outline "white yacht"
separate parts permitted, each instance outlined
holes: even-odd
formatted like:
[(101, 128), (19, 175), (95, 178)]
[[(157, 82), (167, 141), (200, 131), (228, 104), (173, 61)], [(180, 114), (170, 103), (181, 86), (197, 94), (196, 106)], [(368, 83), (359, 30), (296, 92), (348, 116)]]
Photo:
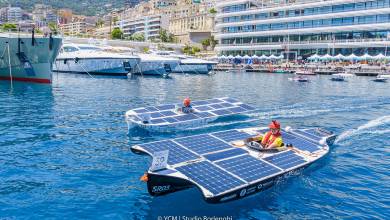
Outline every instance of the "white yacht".
[(337, 74), (332, 74), (331, 80), (334, 81), (346, 81), (346, 79), (354, 76), (353, 74), (347, 73), (339, 73)]
[(41, 83), (52, 83), (52, 76), (51, 67), (60, 49), (62, 42), (61, 38), (49, 36), (48, 37), (38, 36), (33, 34), (0, 33), (0, 80), (10, 80), (30, 82)]
[(139, 66), (137, 73), (144, 75), (155, 75), (168, 76), (172, 71), (174, 69), (179, 65), (180, 61), (179, 59), (171, 57), (166, 57), (154, 54), (138, 54), (141, 60)]
[(162, 56), (166, 56), (179, 59), (180, 61), (180, 65), (177, 65), (175, 69), (174, 67), (171, 72), (180, 73), (201, 74), (207, 74), (211, 72), (213, 70), (214, 66), (218, 64), (218, 62), (205, 60), (196, 58), (190, 56), (184, 55), (175, 54), (174, 52), (168, 51), (161, 51), (155, 53)]
[(91, 45), (73, 44), (65, 44), (62, 48), (53, 68), (53, 71), (60, 72), (66, 72), (87, 74), (102, 75), (122, 76), (126, 76), (130, 73), (135, 73), (140, 62), (140, 58), (138, 56), (130, 54), (121, 54), (104, 51), (99, 47)]

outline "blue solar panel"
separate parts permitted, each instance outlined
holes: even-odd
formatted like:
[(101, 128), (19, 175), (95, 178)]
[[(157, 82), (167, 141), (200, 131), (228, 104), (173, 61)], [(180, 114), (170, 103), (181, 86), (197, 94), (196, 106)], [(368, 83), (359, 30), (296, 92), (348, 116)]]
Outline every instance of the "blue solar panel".
[(211, 104), (209, 102), (205, 101), (201, 101), (203, 100), (199, 101), (195, 101), (191, 102), (192, 107), (193, 106), (206, 105)]
[(150, 124), (158, 124), (167, 122), (163, 119), (159, 118), (158, 119), (154, 119), (150, 120)]
[(199, 118), (194, 114), (182, 114), (184, 115), (175, 116), (174, 118), (179, 121), (186, 121), (195, 119)]
[(170, 123), (174, 123), (179, 121), (172, 117), (166, 117), (168, 118), (164, 118), (164, 120)]
[(220, 109), (225, 107), (220, 104), (213, 104), (208, 106), (212, 107), (214, 109)]
[(153, 112), (155, 113), (150, 113), (151, 118), (159, 118), (164, 116), (162, 114), (158, 112)]
[(247, 133), (235, 130), (230, 130), (228, 131), (219, 132), (215, 133), (212, 133), (212, 135), (217, 137), (227, 142), (239, 140), (243, 140), (252, 136), (254, 136)]
[(154, 112), (159, 111), (157, 108), (153, 107), (146, 107), (145, 109), (149, 112)]
[(239, 113), (247, 111), (247, 110), (241, 107), (235, 107), (234, 108), (230, 108), (226, 109), (234, 113)]
[(319, 137), (310, 133), (300, 130), (294, 130), (294, 133), (296, 133), (307, 137), (315, 141), (319, 142), (322, 138), (323, 137)]
[(220, 105), (226, 108), (235, 106), (229, 103), (221, 103), (218, 105)]
[(218, 167), (207, 161), (202, 162), (189, 164), (189, 165), (178, 167), (175, 169), (177, 170), (185, 175), (192, 180), (192, 181), (206, 189), (215, 195), (222, 193), (245, 184), (244, 182)]
[(240, 155), (245, 154), (248, 152), (240, 148), (234, 148), (229, 150), (228, 150), (211, 154), (205, 155), (203, 156), (207, 159), (211, 161), (221, 160), (222, 159), (229, 158), (231, 157)]
[(224, 101), (216, 98), (214, 99), (205, 100), (208, 101), (210, 103), (214, 104), (223, 102)]
[(160, 113), (165, 116), (172, 116), (177, 115), (175, 112), (171, 111), (161, 111)]
[(202, 134), (204, 135), (199, 135), (186, 137), (177, 139), (175, 139), (176, 142), (189, 149), (199, 154), (211, 153), (212, 152), (232, 148), (230, 145), (207, 134)]
[(281, 153), (265, 158), (265, 160), (275, 165), (284, 169), (288, 169), (302, 164), (306, 162), (302, 157), (296, 154), (292, 151), (288, 151)]
[(156, 106), (157, 109), (161, 111), (166, 110), (171, 110), (175, 109), (175, 105), (171, 104), (166, 104), (168, 105), (164, 105)]
[(233, 114), (229, 111), (224, 109), (219, 109), (221, 110), (216, 110), (211, 112), (214, 113), (214, 114), (222, 116), (222, 115), (226, 115)]
[(241, 156), (225, 160), (216, 163), (216, 164), (228, 171), (232, 173), (249, 182), (251, 182), (277, 173), (281, 171), (281, 170), (265, 162), (248, 155)]
[(147, 112), (147, 110), (143, 108), (139, 109), (132, 110), (135, 112), (138, 113), (143, 113)]
[(247, 110), (253, 110), (256, 109), (251, 106), (244, 104), (240, 104), (241, 107)]
[(299, 137), (295, 135), (290, 134), (286, 132), (282, 132), (282, 138), (285, 145), (290, 144), (291, 144), (295, 147), (301, 150), (312, 152), (316, 151), (320, 149), (320, 146), (303, 138)]
[(207, 111), (212, 110), (212, 108), (206, 105), (207, 106), (199, 106), (195, 108), (199, 111)]
[(231, 98), (226, 98), (224, 99), (223, 100), (230, 103), (235, 103), (239, 102), (239, 100)]
[(179, 163), (190, 160), (198, 159), (200, 157), (199, 156), (182, 147), (170, 140), (167, 140), (163, 141), (155, 142), (138, 145), (140, 146), (151, 154), (153, 154), (160, 151), (169, 150), (168, 163), (169, 164), (171, 165)]
[(193, 114), (197, 115), (199, 118), (204, 118), (216, 116), (208, 112), (197, 112)]

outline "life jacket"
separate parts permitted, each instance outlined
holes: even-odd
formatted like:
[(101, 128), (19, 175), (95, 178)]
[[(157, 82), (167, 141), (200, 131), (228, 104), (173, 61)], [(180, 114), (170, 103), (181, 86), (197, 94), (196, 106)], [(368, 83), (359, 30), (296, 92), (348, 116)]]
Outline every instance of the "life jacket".
[(191, 113), (193, 110), (191, 105), (187, 106), (183, 106), (181, 109), (182, 113)]
[(277, 138), (281, 137), (281, 134), (279, 133), (275, 134), (274, 136), (271, 131), (270, 131), (266, 133), (261, 142), (262, 145), (266, 147), (267, 147), (273, 144)]

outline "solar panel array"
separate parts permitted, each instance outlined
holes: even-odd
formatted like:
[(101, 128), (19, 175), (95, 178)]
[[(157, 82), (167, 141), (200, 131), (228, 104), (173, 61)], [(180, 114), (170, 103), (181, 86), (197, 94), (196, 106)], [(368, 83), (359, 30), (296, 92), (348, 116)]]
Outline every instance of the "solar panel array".
[(217, 163), (219, 166), (232, 173), (238, 176), (248, 182), (251, 182), (277, 173), (281, 171), (280, 169), (266, 163), (265, 162), (248, 155), (244, 155), (242, 156), (236, 157), (218, 162)]
[(195, 112), (188, 114), (183, 114), (177, 113), (174, 104), (163, 105), (152, 107), (139, 108), (132, 110), (137, 114), (132, 117), (135, 122), (139, 123), (143, 123), (142, 119), (146, 118), (150, 118), (149, 124), (168, 124), (184, 122), (199, 119), (203, 119), (212, 117), (225, 116), (229, 115), (242, 113), (250, 111), (255, 110), (253, 107), (242, 103), (238, 100), (230, 98), (214, 98), (214, 99), (195, 101), (194, 100), (191, 104)]
[(290, 134), (292, 133), (282, 132), (282, 137), (284, 144), (292, 144), (294, 147), (299, 149), (300, 150), (307, 151), (311, 153), (321, 149), (321, 146), (318, 144), (314, 143), (296, 135)]
[(207, 134), (202, 134), (204, 135), (199, 135), (181, 138), (175, 139), (176, 142), (181, 144), (183, 146), (199, 154), (203, 154), (227, 149), (232, 148), (232, 146)]
[(177, 170), (185, 175), (197, 184), (205, 188), (209, 191), (215, 195), (245, 184), (245, 182), (235, 177), (226, 171), (218, 167), (207, 161), (202, 161), (204, 162), (195, 163), (180, 167), (176, 168)]
[(200, 158), (200, 156), (180, 146), (176, 143), (170, 140), (166, 140), (162, 141), (154, 142), (140, 145), (141, 147), (151, 154), (153, 154), (156, 152), (167, 150), (170, 152), (168, 158), (168, 164), (171, 165), (183, 162)]
[(265, 160), (275, 165), (284, 169), (288, 169), (302, 164), (306, 162), (303, 158), (292, 151), (287, 151), (265, 158)]
[[(232, 146), (229, 142), (237, 140), (242, 140), (252, 135), (245, 132), (237, 130), (229, 130), (227, 131), (217, 132), (173, 139), (169, 140), (155, 142), (139, 145), (143, 149), (151, 154), (158, 151), (169, 150), (168, 165), (175, 165), (174, 169), (188, 177), (191, 181), (213, 193), (214, 196), (241, 186), (272, 176), (279, 174), (283, 171), (306, 163), (305, 159), (294, 152), (290, 150), (275, 154), (264, 159), (251, 156), (246, 150)], [(283, 137), (287, 143), (292, 142), (295, 147), (300, 149), (311, 150), (318, 149), (318, 146), (296, 135), (287, 132), (283, 132)], [(182, 163), (191, 160), (191, 163)], [(200, 159), (197, 161), (193, 160)]]

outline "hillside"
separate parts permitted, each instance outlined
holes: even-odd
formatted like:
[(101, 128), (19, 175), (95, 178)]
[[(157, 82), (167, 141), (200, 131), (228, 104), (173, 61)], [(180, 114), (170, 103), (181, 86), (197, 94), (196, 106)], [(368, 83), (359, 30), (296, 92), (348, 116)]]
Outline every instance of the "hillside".
[(140, 0), (9, 0), (7, 1), (0, 1), (0, 7), (5, 7), (10, 4), (13, 6), (18, 6), (22, 8), (27, 11), (32, 11), (34, 4), (44, 4), (54, 6), (52, 7), (56, 9), (61, 8), (69, 8), (73, 10), (75, 14), (88, 15), (98, 15), (104, 14), (110, 10), (114, 8), (120, 8), (126, 5), (133, 5)]

